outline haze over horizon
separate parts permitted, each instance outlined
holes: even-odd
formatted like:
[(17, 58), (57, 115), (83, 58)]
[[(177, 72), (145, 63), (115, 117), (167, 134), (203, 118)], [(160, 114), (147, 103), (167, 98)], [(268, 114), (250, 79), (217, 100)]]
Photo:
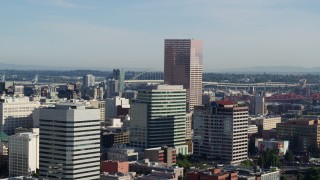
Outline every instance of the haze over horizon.
[(162, 69), (163, 65), (164, 39), (175, 38), (191, 38), (203, 40), (204, 46), (204, 70), (230, 69), (260, 66), (286, 66), (311, 67), (320, 67), (320, 50), (320, 13), (318, 9), (320, 1), (278, 0), (230, 0), (226, 1), (210, 0), (187, 0), (183, 1), (171, 0), (152, 1), (142, 0), (133, 1), (71, 0), (23, 0), (19, 1), (0, 1), (0, 62), (10, 64), (26, 64), (46, 66), (91, 67), (153, 68)]

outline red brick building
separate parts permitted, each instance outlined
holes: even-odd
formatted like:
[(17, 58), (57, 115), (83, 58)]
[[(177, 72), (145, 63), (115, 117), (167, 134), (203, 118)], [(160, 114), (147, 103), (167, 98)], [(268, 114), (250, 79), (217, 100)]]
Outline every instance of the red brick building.
[(221, 169), (211, 169), (211, 170), (199, 172), (194, 171), (187, 174), (187, 179), (194, 180), (238, 180), (238, 173), (236, 172), (222, 172)]
[(129, 162), (110, 161), (102, 161), (101, 164), (101, 171), (103, 172), (107, 172), (111, 174), (116, 174), (114, 173), (120, 172), (126, 174), (129, 172)]

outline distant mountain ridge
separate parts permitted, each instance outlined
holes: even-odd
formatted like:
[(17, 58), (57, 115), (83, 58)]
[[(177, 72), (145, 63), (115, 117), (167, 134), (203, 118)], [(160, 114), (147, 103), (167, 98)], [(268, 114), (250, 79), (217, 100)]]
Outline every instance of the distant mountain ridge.
[[(90, 70), (109, 71), (113, 71), (111, 70), (115, 68), (113, 67), (89, 67), (83, 66), (84, 67), (79, 67), (73, 66), (75, 67), (65, 66), (54, 66), (36, 65), (27, 65), (13, 64), (1, 63), (0, 61), (0, 70), (46, 70), (59, 71), (78, 70)], [(138, 68), (134, 68), (134, 70), (144, 70), (146, 69)], [(125, 69), (124, 67), (123, 69)]]
[[(294, 66), (253, 66), (255, 67), (238, 68), (222, 69), (206, 70), (203, 72), (224, 73), (320, 73), (320, 67), (316, 67), (310, 68)], [(115, 67), (79, 67), (59, 66), (55, 66), (33, 65), (23, 65), (13, 64), (1, 63), (0, 61), (0, 70), (55, 70), (59, 71), (78, 70), (93, 70), (106, 71), (110, 71)], [(144, 68), (122, 68), (126, 70), (131, 70), (142, 71), (147, 70)]]
[(219, 72), (225, 72), (244, 73), (249, 72), (252, 73), (320, 73), (320, 67), (315, 67), (311, 68), (292, 66), (255, 66), (255, 67), (237, 68), (220, 70)]
[(0, 63), (0, 70), (70, 70), (74, 69), (74, 68), (59, 66), (50, 66), (34, 65), (24, 65), (10, 64)]

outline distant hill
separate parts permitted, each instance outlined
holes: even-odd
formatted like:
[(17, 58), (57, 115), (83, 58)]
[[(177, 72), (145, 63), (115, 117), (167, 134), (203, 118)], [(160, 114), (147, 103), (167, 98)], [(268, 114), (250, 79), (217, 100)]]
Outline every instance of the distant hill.
[(70, 70), (70, 68), (66, 67), (62, 67), (48, 66), (32, 65), (24, 65), (10, 64), (0, 63), (0, 70)]
[(108, 71), (112, 70), (112, 68), (94, 67), (77, 67), (59, 66), (52, 66), (34, 65), (24, 65), (12, 64), (0, 63), (0, 70), (57, 70), (61, 71), (74, 70), (95, 70)]
[(121, 68), (125, 70), (125, 71), (129, 70), (134, 71), (144, 71), (148, 69), (143, 68), (131, 68), (113, 67), (88, 67), (84, 66), (82, 67), (58, 66), (52, 66), (34, 65), (27, 65), (13, 64), (1, 63), (0, 61), (0, 70), (51, 70), (59, 71), (78, 70), (89, 70), (108, 71), (112, 71), (112, 69), (117, 68)]
[(309, 68), (292, 66), (256, 66), (254, 67), (241, 68), (227, 69), (217, 71), (219, 72), (224, 72), (241, 73), (320, 73), (320, 67)]
[[(205, 72), (222, 73), (278, 73), (282, 74), (287, 73), (313, 73), (320, 74), (320, 67), (309, 68), (293, 66), (254, 66), (256, 67), (237, 68), (227, 69), (209, 70), (205, 70)], [(33, 65), (23, 65), (13, 64), (1, 63), (0, 61), (0, 70), (54, 70), (58, 71), (79, 70), (91, 70), (108, 71), (112, 71), (113, 67), (107, 68), (109, 67), (79, 67), (59, 66), (55, 66)], [(147, 69), (143, 68), (122, 68), (126, 71), (128, 70), (135, 71), (144, 71)]]

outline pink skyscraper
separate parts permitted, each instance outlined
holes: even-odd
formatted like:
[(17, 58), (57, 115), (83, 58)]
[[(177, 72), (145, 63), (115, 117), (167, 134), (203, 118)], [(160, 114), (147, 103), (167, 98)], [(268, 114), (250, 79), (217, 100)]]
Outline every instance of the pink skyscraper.
[(166, 84), (177, 85), (183, 85), (187, 92), (187, 110), (192, 111), (194, 107), (198, 105), (202, 105), (202, 45), (202, 41), (198, 40), (188, 39), (165, 39), (164, 56), (164, 81)]

